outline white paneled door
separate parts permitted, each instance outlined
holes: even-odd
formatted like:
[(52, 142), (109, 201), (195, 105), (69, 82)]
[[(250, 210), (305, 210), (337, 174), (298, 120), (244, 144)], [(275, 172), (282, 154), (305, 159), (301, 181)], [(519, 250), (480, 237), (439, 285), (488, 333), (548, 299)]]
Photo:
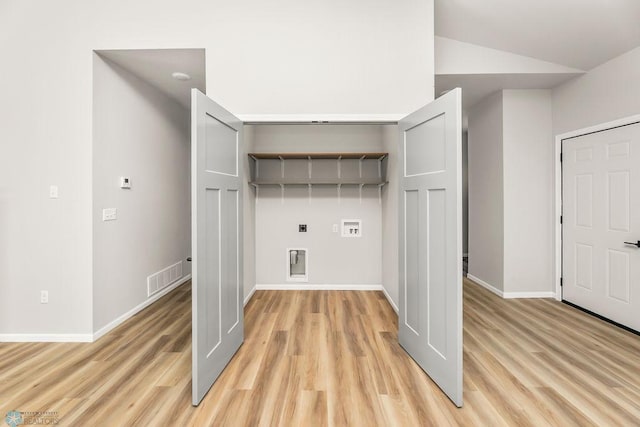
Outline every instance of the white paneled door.
[(563, 140), (562, 144), (563, 204), (563, 299), (640, 332), (640, 122), (608, 130)]
[(196, 89), (192, 89), (192, 163), (192, 308), (192, 404), (197, 406), (243, 342), (242, 269), (242, 165), (242, 122)]
[(461, 154), (462, 150), (461, 89), (454, 89), (399, 122), (400, 142), (400, 215), (399, 245), (400, 267), (399, 342), (406, 351), (437, 384), (458, 407), (462, 406), (462, 353), (462, 217)]

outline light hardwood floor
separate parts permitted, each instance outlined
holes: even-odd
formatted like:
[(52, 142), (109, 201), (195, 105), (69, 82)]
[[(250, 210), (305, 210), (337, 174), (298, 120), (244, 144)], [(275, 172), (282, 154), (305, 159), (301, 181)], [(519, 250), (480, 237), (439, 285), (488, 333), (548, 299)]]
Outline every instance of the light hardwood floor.
[(640, 425), (640, 338), (551, 300), (503, 300), (475, 285), (465, 281), (464, 304), (464, 407), (457, 410), (396, 343), (397, 318), (381, 292), (305, 291), (258, 291), (245, 309), (246, 342), (198, 408), (190, 406), (191, 328), (189, 283), (181, 287), (93, 344), (48, 343), (0, 344), (0, 423), (6, 411), (57, 411), (61, 425), (86, 426), (261, 426), (430, 426), (462, 425), (493, 426), (561, 426), (578, 425), (623, 426)]

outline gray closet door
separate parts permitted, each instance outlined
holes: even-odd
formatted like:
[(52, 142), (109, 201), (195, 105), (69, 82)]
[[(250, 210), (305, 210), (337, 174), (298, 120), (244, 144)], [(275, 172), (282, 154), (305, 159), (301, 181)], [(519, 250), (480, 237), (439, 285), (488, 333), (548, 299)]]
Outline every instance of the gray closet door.
[(457, 406), (462, 406), (462, 319), (462, 214), (461, 159), (462, 127), (461, 120), (461, 89), (455, 89), (408, 116), (399, 122), (400, 160), (400, 265), (399, 342), (408, 353), (437, 384)]
[(192, 89), (192, 143), (192, 259), (192, 405), (198, 405), (243, 342), (242, 269), (242, 169), (242, 122), (196, 89)]

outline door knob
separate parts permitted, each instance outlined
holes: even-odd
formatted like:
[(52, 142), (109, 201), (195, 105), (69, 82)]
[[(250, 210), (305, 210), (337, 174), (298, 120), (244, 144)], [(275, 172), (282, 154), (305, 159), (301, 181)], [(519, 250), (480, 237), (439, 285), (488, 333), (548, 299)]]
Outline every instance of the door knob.
[(640, 241), (639, 239), (636, 243), (632, 242), (623, 242), (628, 245), (633, 245), (639, 248), (640, 248)]

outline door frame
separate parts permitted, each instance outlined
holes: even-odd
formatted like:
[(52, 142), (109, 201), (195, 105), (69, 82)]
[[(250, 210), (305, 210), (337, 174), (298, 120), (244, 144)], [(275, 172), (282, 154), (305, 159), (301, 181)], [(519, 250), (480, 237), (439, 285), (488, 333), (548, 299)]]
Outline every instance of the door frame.
[(563, 140), (586, 135), (636, 123), (640, 123), (640, 114), (606, 122), (556, 135), (555, 140), (554, 160), (555, 168), (554, 175), (555, 179), (554, 204), (554, 214), (553, 223), (555, 224), (554, 231), (554, 271), (555, 293), (555, 299), (562, 302), (562, 289), (561, 285), (562, 269), (562, 224), (559, 222), (562, 215), (562, 186), (563, 182), (561, 157)]

